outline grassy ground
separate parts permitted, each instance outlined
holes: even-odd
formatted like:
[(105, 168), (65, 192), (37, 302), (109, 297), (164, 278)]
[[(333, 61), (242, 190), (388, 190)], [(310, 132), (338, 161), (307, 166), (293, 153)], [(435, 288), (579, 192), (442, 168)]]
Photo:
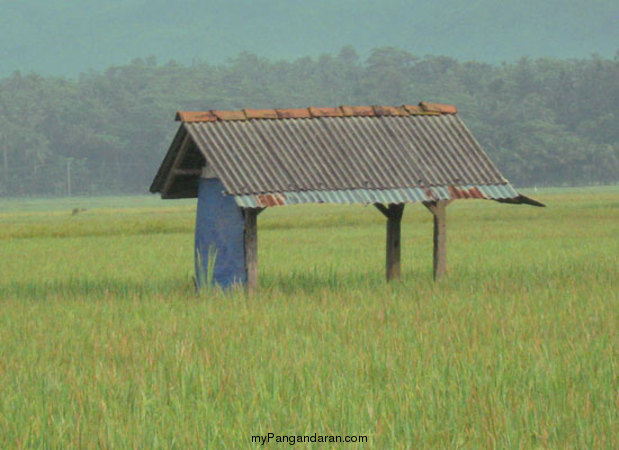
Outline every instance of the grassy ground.
[(530, 192), (549, 206), (544, 209), (479, 201), (458, 201), (448, 207), (448, 278), (438, 285), (431, 282), (431, 216), (421, 205), (408, 205), (403, 220), (403, 282), (387, 285), (384, 280), (384, 219), (373, 207), (312, 205), (267, 210), (259, 216), (260, 294), (248, 299), (242, 293), (194, 295), (192, 281), (194, 203), (143, 198), (124, 198), (0, 201), (0, 447), (229, 448), (252, 447), (251, 436), (271, 432), (281, 435), (368, 435), (369, 443), (345, 445), (371, 448), (499, 447), (504, 448), (619, 448), (618, 324), (619, 188)]

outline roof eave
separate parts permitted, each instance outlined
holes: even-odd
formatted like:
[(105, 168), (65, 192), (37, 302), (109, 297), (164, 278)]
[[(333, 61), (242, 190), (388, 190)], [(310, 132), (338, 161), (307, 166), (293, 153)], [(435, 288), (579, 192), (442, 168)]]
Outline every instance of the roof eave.
[(527, 204), (532, 206), (541, 207), (546, 207), (546, 205), (536, 200), (521, 194), (516, 197), (512, 198), (498, 199), (494, 199), (495, 201), (503, 203), (516, 204)]

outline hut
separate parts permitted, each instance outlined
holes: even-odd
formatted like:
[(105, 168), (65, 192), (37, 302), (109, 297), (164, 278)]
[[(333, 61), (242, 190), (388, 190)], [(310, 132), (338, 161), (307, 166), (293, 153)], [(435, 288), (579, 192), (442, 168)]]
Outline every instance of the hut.
[(257, 250), (257, 216), (264, 208), (307, 203), (372, 204), (386, 217), (386, 278), (392, 280), (400, 277), (400, 225), (405, 203), (423, 203), (434, 216), (434, 279), (441, 279), (446, 269), (446, 235), (445, 208), (451, 201), (462, 199), (488, 199), (506, 203), (544, 206), (538, 202), (517, 192), (491, 161), (451, 105), (422, 102), (418, 105), (388, 106), (349, 106), (319, 108), (218, 111), (178, 112), (175, 120), (182, 122), (149, 190), (167, 199), (198, 197), (195, 246), (196, 280), (203, 281), (210, 260), (213, 282), (225, 287), (235, 283), (245, 284), (249, 290), (255, 290), (258, 281)]

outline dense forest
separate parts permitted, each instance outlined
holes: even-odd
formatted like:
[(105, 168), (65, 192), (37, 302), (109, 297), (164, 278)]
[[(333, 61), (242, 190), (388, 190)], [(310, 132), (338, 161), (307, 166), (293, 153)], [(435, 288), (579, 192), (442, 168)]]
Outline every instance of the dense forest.
[(102, 72), (92, 71), (74, 79), (19, 73), (0, 79), (0, 196), (132, 193), (146, 192), (178, 125), (172, 121), (177, 110), (258, 108), (416, 103), (422, 100), (456, 104), (464, 121), (509, 180), (519, 186), (575, 185), (619, 182), (619, 53), (612, 59), (593, 56), (586, 59), (525, 59), (499, 65), (461, 61), (443, 56), (418, 57), (397, 48), (378, 48), (362, 59), (353, 47), (345, 47), (337, 54), (302, 58), (291, 61), (265, 59), (246, 52), (223, 64), (197, 62), (188, 66), (171, 61), (160, 65), (154, 57), (134, 60), (131, 64), (112, 67)]

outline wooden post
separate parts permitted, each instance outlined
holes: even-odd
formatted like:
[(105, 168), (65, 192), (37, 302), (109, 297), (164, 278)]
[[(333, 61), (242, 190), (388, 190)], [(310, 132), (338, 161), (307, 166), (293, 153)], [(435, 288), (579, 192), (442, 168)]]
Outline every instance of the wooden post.
[(244, 208), (244, 215), (245, 224), (244, 235), (245, 259), (245, 265), (247, 274), (246, 289), (249, 294), (255, 293), (258, 287), (258, 253), (257, 230), (257, 216), (262, 209), (258, 208)]
[(433, 247), (433, 276), (434, 280), (438, 281), (442, 279), (446, 271), (446, 207), (451, 201), (437, 201), (433, 202), (423, 203), (432, 213), (434, 218)]
[(400, 279), (401, 273), (401, 266), (400, 262), (401, 250), (401, 221), (405, 204), (391, 204), (387, 207), (381, 204), (374, 204), (387, 218), (386, 247), (386, 277), (388, 281)]

